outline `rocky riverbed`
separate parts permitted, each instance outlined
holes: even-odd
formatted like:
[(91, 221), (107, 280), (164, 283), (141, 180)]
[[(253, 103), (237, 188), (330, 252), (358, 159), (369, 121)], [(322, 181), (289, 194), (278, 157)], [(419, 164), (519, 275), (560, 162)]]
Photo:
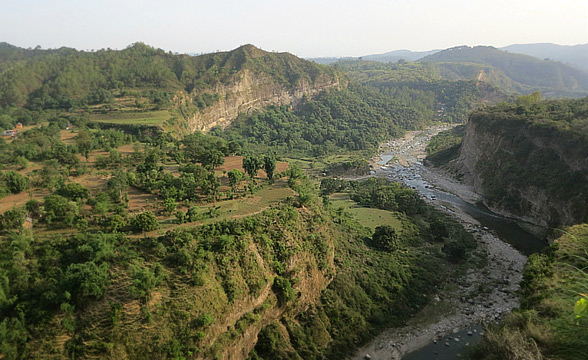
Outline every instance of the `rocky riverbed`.
[(499, 320), (503, 315), (519, 305), (517, 294), (522, 277), (521, 272), (527, 258), (510, 245), (500, 240), (491, 229), (483, 226), (475, 219), (459, 207), (445, 201), (435, 194), (447, 192), (457, 195), (465, 201), (472, 202), (479, 200), (478, 196), (468, 187), (455, 181), (448, 175), (440, 171), (422, 166), (421, 161), (425, 154), (424, 150), (427, 142), (434, 135), (447, 127), (441, 127), (418, 132), (409, 132), (405, 138), (388, 142), (383, 149), (386, 153), (379, 162), (373, 161), (376, 165), (374, 176), (381, 176), (393, 181), (402, 182), (420, 192), (428, 203), (452, 215), (477, 239), (478, 247), (470, 260), (471, 265), (463, 274), (448, 281), (440, 292), (423, 311), (412, 319), (405, 327), (389, 329), (363, 347), (351, 359), (401, 359), (403, 355), (421, 348), (433, 342), (438, 342), (444, 346), (462, 346), (468, 342), (468, 336), (473, 334), (476, 329), (466, 330), (466, 339), (451, 335), (477, 324)]

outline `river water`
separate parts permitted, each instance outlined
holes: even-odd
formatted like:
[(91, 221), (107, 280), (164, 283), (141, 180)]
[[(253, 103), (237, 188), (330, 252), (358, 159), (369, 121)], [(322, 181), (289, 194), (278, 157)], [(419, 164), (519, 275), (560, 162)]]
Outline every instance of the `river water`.
[[(494, 213), (479, 203), (468, 198), (468, 202), (438, 185), (426, 180), (434, 178), (430, 169), (424, 167), (422, 163), (425, 153), (425, 146), (432, 136), (445, 128), (436, 128), (413, 133), (403, 139), (391, 141), (388, 145), (389, 150), (381, 154), (380, 159), (377, 163), (376, 176), (385, 176), (388, 180), (402, 183), (418, 192), (430, 204), (449, 213), (463, 212), (480, 223), (481, 230), (495, 234), (501, 240), (507, 243), (524, 255), (528, 255), (542, 250), (547, 246), (547, 242), (522, 229), (514, 220)], [(402, 357), (407, 360), (442, 360), (457, 359), (472, 345), (479, 341), (482, 330), (480, 325), (475, 324), (463, 329), (454, 329), (452, 333)]]
[[(541, 251), (547, 246), (547, 242), (524, 230), (512, 219), (494, 213), (480, 203), (474, 204), (464, 201), (458, 196), (430, 184), (421, 176), (422, 172), (427, 171), (419, 160), (407, 166), (393, 165), (382, 169), (388, 179), (395, 181), (401, 182), (407, 186), (412, 188), (425, 198), (439, 206), (447, 209), (458, 208), (480, 222), (485, 227), (491, 230), (502, 240), (510, 244), (517, 250), (526, 255)], [(385, 163), (394, 155), (386, 154), (379, 163)]]

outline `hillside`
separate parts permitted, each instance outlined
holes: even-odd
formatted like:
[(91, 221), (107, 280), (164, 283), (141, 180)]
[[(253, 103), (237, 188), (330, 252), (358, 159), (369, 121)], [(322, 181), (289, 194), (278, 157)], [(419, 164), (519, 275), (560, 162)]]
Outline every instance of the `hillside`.
[(393, 63), (384, 63), (372, 61), (349, 61), (338, 63), (338, 68), (344, 71), (350, 78), (366, 86), (377, 89), (384, 95), (392, 98), (394, 102), (405, 105), (412, 110), (418, 112), (422, 118), (440, 120), (446, 122), (465, 122), (470, 111), (483, 104), (495, 104), (510, 98), (503, 91), (490, 83), (469, 77), (457, 76), (448, 76), (445, 68), (436, 63), (407, 62)]
[[(518, 87), (526, 92), (541, 90), (547, 96), (580, 96), (588, 94), (588, 73), (555, 61), (540, 60), (530, 56), (510, 53), (492, 47), (482, 46), (473, 47), (462, 46), (445, 50), (423, 58), (418, 61), (426, 63), (438, 63), (481, 64), (490, 66), (501, 72), (517, 84), (514, 88)], [(472, 78), (471, 65), (467, 66), (468, 73), (461, 75), (467, 78)], [(481, 69), (475, 77), (481, 76), (485, 77), (486, 72)]]
[(390, 62), (407, 61), (414, 61), (435, 53), (441, 50), (420, 51), (400, 50), (394, 50), (386, 53), (365, 55), (360, 57), (333, 57), (311, 58), (307, 59), (320, 64), (328, 65), (339, 62), (363, 60), (366, 61), (374, 61), (386, 63)]
[(468, 358), (478, 360), (527, 359), (554, 359), (583, 360), (588, 358), (588, 283), (588, 275), (586, 271), (588, 246), (588, 225), (584, 224), (561, 230), (552, 247), (543, 254), (535, 254), (530, 257), (523, 271), (523, 281), (521, 285), (521, 308), (508, 315), (502, 323), (487, 330), (481, 344), (476, 346)]
[[(1, 164), (0, 179), (0, 356), (4, 359), (118, 358), (123, 359), (199, 359), (294, 358), (339, 358), (386, 327), (403, 323), (431, 299), (430, 294), (456, 271), (476, 244), (461, 226), (430, 208), (410, 189), (382, 180), (363, 183), (330, 180), (321, 185), (322, 195), (298, 167), (277, 161), (272, 153), (253, 154), (250, 148), (211, 135), (191, 134), (178, 141), (164, 132), (150, 137), (148, 143), (140, 143), (124, 131), (90, 128), (78, 120), (70, 130), (58, 119), (51, 119), (48, 125), (37, 126), (0, 145)], [(345, 209), (330, 205), (329, 194), (338, 190), (364, 218), (378, 216), (384, 229), (376, 236), (373, 221), (361, 223)]]
[(106, 50), (87, 52), (64, 48), (56, 50), (26, 50), (3, 43), (0, 49), (0, 106), (24, 107), (31, 110), (45, 110), (50, 109), (97, 113), (112, 113), (115, 118), (125, 118), (126, 114), (156, 109), (170, 111), (166, 118), (159, 122), (160, 126), (182, 132), (208, 129), (217, 125), (226, 126), (241, 112), (249, 112), (267, 105), (284, 105), (299, 101), (304, 96), (311, 96), (327, 88), (344, 86), (344, 82), (334, 70), (296, 57), (287, 53), (268, 53), (248, 44), (232, 51), (197, 56), (177, 55), (139, 43), (120, 51)]
[(513, 217), (517, 217), (539, 226), (544, 233), (554, 227), (581, 223), (586, 221), (588, 196), (588, 139), (587, 135), (588, 113), (588, 99), (539, 101), (536, 93), (518, 99), (517, 104), (505, 104), (480, 109), (472, 114), (467, 125), (456, 165), (466, 182), (471, 183), (490, 208)]
[(539, 43), (537, 44), (515, 44), (504, 47), (500, 49), (505, 51), (532, 56), (541, 59), (550, 59), (574, 66), (584, 71), (588, 72), (588, 44), (570, 45), (560, 45), (548, 43)]
[(362, 59), (367, 61), (390, 62), (397, 62), (401, 60), (408, 61), (416, 61), (422, 58), (440, 51), (440, 50), (419, 51), (401, 50), (397, 50), (379, 54), (374, 54), (366, 55), (362, 56)]

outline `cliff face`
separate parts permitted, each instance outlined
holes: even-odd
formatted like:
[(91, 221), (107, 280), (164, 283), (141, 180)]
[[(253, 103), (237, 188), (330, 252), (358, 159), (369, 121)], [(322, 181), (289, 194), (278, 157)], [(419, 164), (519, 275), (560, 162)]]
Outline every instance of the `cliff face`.
[(485, 204), (494, 211), (545, 228), (579, 223), (584, 221), (588, 213), (588, 159), (585, 155), (586, 147), (579, 138), (572, 136), (572, 132), (537, 125), (519, 117), (509, 115), (486, 113), (482, 111), (472, 115), (467, 125), (459, 157), (455, 165), (467, 183), (472, 184), (476, 192), (483, 196)]
[[(337, 75), (332, 76), (325, 74), (318, 75), (314, 80), (302, 78), (297, 81), (294, 86), (280, 84), (270, 77), (262, 73), (255, 73), (245, 68), (231, 83), (217, 85), (213, 91), (220, 98), (212, 105), (187, 117), (188, 126), (191, 132), (200, 131), (205, 132), (216, 126), (227, 127), (241, 113), (249, 113), (270, 105), (296, 105), (306, 96), (311, 97), (324, 90), (333, 88), (338, 89), (346, 86), (346, 81)], [(187, 95), (175, 100), (179, 103), (192, 101)]]

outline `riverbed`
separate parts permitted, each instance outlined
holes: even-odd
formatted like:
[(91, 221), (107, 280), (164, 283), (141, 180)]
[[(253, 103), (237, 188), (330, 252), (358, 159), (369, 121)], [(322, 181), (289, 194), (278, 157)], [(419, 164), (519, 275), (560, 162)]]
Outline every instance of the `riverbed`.
[(456, 181), (443, 171), (422, 166), (426, 145), (432, 136), (449, 127), (443, 126), (407, 133), (404, 138), (392, 140), (382, 145), (380, 159), (371, 160), (375, 176), (402, 183), (416, 191), (430, 204), (454, 217), (477, 239), (478, 247), (471, 258), (486, 259), (484, 267), (471, 267), (464, 275), (449, 280), (440, 292), (422, 312), (409, 321), (405, 327), (389, 329), (360, 349), (351, 359), (406, 359), (411, 360), (454, 359), (478, 340), (482, 331), (480, 324), (500, 320), (502, 316), (519, 306), (517, 292), (522, 276), (522, 270), (528, 254), (540, 251), (547, 243), (520, 228), (514, 221), (495, 214), (478, 204), (481, 200), (471, 187)]

